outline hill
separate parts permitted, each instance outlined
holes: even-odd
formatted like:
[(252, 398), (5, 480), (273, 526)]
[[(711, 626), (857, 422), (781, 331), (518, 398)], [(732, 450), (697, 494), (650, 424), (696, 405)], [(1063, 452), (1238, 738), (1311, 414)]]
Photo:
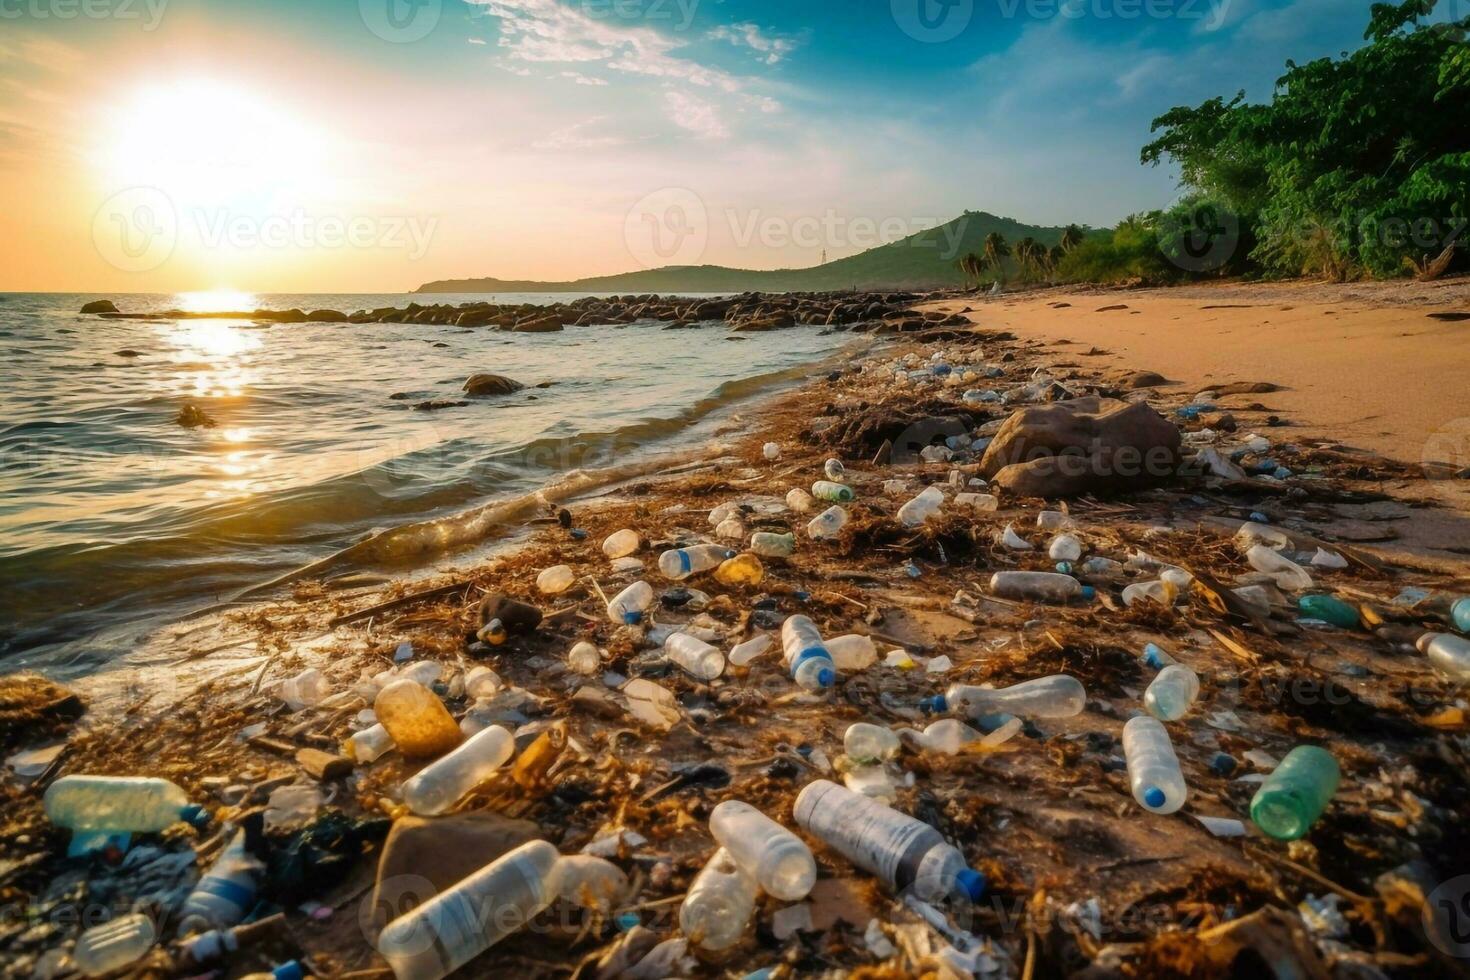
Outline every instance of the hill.
[(417, 293), (591, 292), (629, 293), (726, 292), (760, 291), (769, 292), (938, 288), (962, 285), (965, 279), (955, 263), (967, 252), (981, 253), (986, 236), (997, 231), (1012, 243), (1029, 235), (1048, 247), (1059, 241), (1064, 228), (1030, 225), (984, 212), (967, 212), (952, 221), (892, 243), (806, 269), (747, 270), (716, 266), (676, 266), (561, 282), (515, 281), (490, 278), (433, 281), (418, 288)]

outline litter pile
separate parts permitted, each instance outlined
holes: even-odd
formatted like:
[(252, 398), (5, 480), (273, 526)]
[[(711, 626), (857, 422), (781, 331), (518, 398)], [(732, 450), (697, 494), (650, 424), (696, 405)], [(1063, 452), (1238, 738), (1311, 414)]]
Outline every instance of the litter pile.
[(1060, 368), (1053, 354), (1003, 334), (951, 329), (912, 336), (769, 407), (719, 457), (544, 517), (525, 546), (468, 572), (381, 592), (303, 583), (291, 599), (231, 614), (212, 639), (220, 649), (246, 636), (259, 658), (162, 704), (149, 693), (115, 717), (37, 710), (12, 734), (0, 887), (13, 914), (0, 925), (5, 976), (150, 974), (435, 979), (448, 974), (651, 978), (695, 976), (1464, 976), (1464, 834), (1469, 806), (1464, 685), (1470, 678), (1468, 583), (1333, 540), (1331, 507), (1384, 499), (1374, 480), (1394, 467), (1278, 438), (1282, 422), (1260, 405), (1220, 406), (1260, 387), (1186, 395)]

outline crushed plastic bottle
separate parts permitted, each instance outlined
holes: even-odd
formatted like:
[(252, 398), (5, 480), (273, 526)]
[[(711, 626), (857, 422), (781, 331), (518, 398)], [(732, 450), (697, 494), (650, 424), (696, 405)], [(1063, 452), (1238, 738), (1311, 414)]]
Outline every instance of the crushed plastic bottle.
[(1261, 785), (1251, 801), (1250, 812), (1252, 821), (1267, 835), (1279, 840), (1295, 840), (1303, 837), (1325, 810), (1340, 783), (1340, 770), (1334, 756), (1318, 746), (1302, 745), (1292, 749)]
[(398, 980), (440, 980), (528, 923), (557, 898), (560, 888), (556, 873), (559, 856), (553, 845), (539, 839), (520, 846), (389, 924), (378, 937), (377, 950), (387, 961)]
[(212, 929), (224, 929), (239, 924), (255, 906), (258, 884), (265, 866), (246, 850), (246, 833), (241, 830), (197, 883), (180, 910), (179, 936)]
[(608, 603), (606, 610), (609, 620), (618, 625), (635, 625), (641, 623), (645, 613), (651, 606), (654, 600), (653, 590), (646, 582), (639, 580), (628, 586)]
[(784, 658), (793, 678), (801, 688), (811, 691), (823, 690), (832, 686), (837, 678), (835, 666), (817, 627), (807, 616), (795, 615), (786, 619), (782, 628), (782, 642)]
[(1079, 599), (1091, 600), (1096, 592), (1092, 587), (1083, 585), (1074, 577), (1060, 573), (1004, 571), (994, 573), (990, 581), (990, 591), (997, 596), (1021, 600), (1063, 603)]
[(806, 526), (809, 537), (818, 540), (835, 537), (848, 522), (848, 514), (844, 508), (834, 505), (821, 513)]
[(494, 670), (484, 665), (477, 665), (469, 670), (464, 679), (464, 687), (466, 695), (473, 700), (477, 700), (492, 697), (504, 688), (504, 682)]
[(1200, 685), (1197, 674), (1187, 666), (1176, 663), (1162, 668), (1146, 689), (1144, 697), (1145, 708), (1152, 716), (1163, 721), (1177, 721), (1185, 715), (1198, 697)]
[(1048, 554), (1051, 559), (1059, 561), (1075, 561), (1080, 559), (1082, 552), (1082, 545), (1079, 539), (1070, 534), (1060, 534), (1053, 538), (1048, 547)]
[(585, 676), (591, 676), (601, 670), (602, 662), (601, 653), (595, 645), (587, 641), (578, 641), (570, 650), (567, 657), (567, 665), (575, 673)]
[(923, 491), (900, 507), (897, 515), (900, 522), (909, 527), (917, 527), (939, 514), (945, 500), (943, 491), (936, 487), (931, 486)]
[(811, 495), (816, 499), (830, 502), (843, 503), (852, 501), (855, 495), (853, 489), (844, 484), (827, 480), (814, 482), (811, 489)]
[(824, 473), (828, 480), (840, 483), (845, 482), (846, 473), (845, 466), (840, 459), (834, 458), (828, 458), (824, 464)]
[(914, 736), (915, 740), (923, 749), (951, 755), (958, 754), (965, 746), (982, 740), (982, 734), (957, 719), (945, 718), (931, 723)]
[(1247, 561), (1255, 569), (1270, 576), (1276, 583), (1278, 587), (1286, 591), (1301, 591), (1312, 587), (1313, 581), (1309, 573), (1290, 559), (1266, 546), (1258, 544), (1251, 547), (1246, 554)]
[(998, 498), (992, 494), (967, 492), (956, 495), (953, 502), (957, 507), (968, 508), (983, 512), (994, 512), (998, 510), (999, 504)]
[(761, 633), (731, 649), (728, 660), (730, 664), (737, 667), (744, 667), (771, 648), (774, 641), (769, 634)]
[(1013, 524), (1008, 523), (997, 539), (1000, 544), (1009, 549), (1023, 551), (1033, 549), (1033, 545), (1020, 536), (1016, 531)]
[(1420, 652), (1424, 653), (1432, 665), (1452, 681), (1462, 684), (1470, 684), (1470, 639), (1453, 634), (1441, 633), (1426, 633), (1421, 635), (1416, 644)]
[(309, 668), (294, 676), (281, 681), (277, 689), (278, 695), (292, 711), (299, 711), (306, 707), (315, 706), (331, 694), (331, 684), (319, 669)]
[(742, 872), (725, 847), (717, 850), (691, 884), (680, 910), (680, 928), (691, 943), (714, 953), (729, 948), (740, 942), (748, 928), (759, 892), (754, 879)]
[(556, 565), (543, 570), (538, 575), (536, 582), (537, 589), (545, 594), (551, 595), (558, 594), (567, 590), (575, 583), (576, 577), (569, 565)]
[(514, 752), (514, 736), (500, 725), (491, 725), (467, 739), (453, 751), (421, 770), (403, 784), (402, 793), (404, 801), (414, 813), (423, 816), (435, 816), (446, 812), (463, 797), (487, 780), (509, 760)]
[(1122, 591), (1122, 599), (1125, 605), (1130, 607), (1141, 602), (1154, 602), (1167, 608), (1173, 605), (1177, 594), (1175, 587), (1171, 584), (1162, 580), (1152, 580), (1129, 585)]
[(826, 640), (825, 645), (835, 667), (838, 671), (849, 672), (864, 670), (877, 661), (877, 648), (871, 637), (857, 634), (849, 634)]
[(1043, 530), (1060, 530), (1074, 527), (1075, 523), (1069, 515), (1059, 511), (1043, 510), (1038, 513), (1036, 524), (1037, 528)]
[(1281, 551), (1290, 548), (1291, 540), (1288, 535), (1277, 529), (1257, 522), (1247, 522), (1238, 529), (1233, 540), (1240, 553), (1247, 554), (1254, 546), (1261, 545), (1275, 551)]
[(87, 977), (98, 977), (116, 972), (138, 961), (153, 947), (157, 938), (157, 930), (151, 918), (142, 912), (119, 917), (88, 929), (79, 936), (72, 954), (77, 970)]
[(604, 554), (610, 559), (616, 559), (631, 555), (638, 551), (641, 546), (641, 541), (637, 532), (631, 529), (621, 529), (604, 540), (602, 547)]
[(786, 494), (785, 501), (788, 508), (797, 513), (807, 513), (813, 510), (817, 504), (815, 498), (805, 490), (798, 488), (793, 488)]
[(880, 762), (895, 758), (901, 750), (901, 744), (897, 735), (886, 727), (860, 722), (849, 726), (844, 735), (844, 751), (851, 760), (860, 763)]
[(666, 551), (661, 554), (658, 561), (660, 571), (665, 577), (675, 580), (682, 580), (717, 567), (727, 559), (734, 556), (735, 552), (723, 545), (700, 545), (687, 548)]
[(794, 554), (796, 540), (794, 534), (783, 534), (767, 532), (757, 532), (751, 536), (750, 545), (750, 551), (756, 555), (764, 557), (788, 557)]
[(805, 844), (787, 829), (747, 803), (730, 800), (720, 804), (712, 811), (709, 821), (710, 831), (739, 867), (772, 896), (783, 901), (794, 902), (806, 897), (816, 880), (815, 860)]
[(1304, 617), (1323, 621), (1335, 626), (1347, 629), (1357, 629), (1360, 625), (1360, 614), (1355, 607), (1331, 595), (1307, 595), (1299, 598), (1297, 607)]
[(817, 780), (801, 790), (793, 809), (797, 825), (860, 868), (876, 876), (897, 894), (912, 893), (922, 901), (935, 902), (951, 896), (977, 901), (985, 890), (985, 876), (969, 868), (961, 852), (945, 841), (939, 831), (880, 802), (826, 780)]
[(463, 740), (462, 732), (437, 695), (413, 680), (400, 679), (390, 684), (377, 694), (374, 704), (374, 711), (400, 751), (406, 758), (426, 758), (440, 755), (451, 750)]
[(1101, 556), (1093, 556), (1084, 561), (1077, 567), (1080, 573), (1092, 576), (1107, 576), (1121, 572), (1124, 566), (1121, 562)]
[(1124, 724), (1123, 743), (1132, 794), (1140, 805), (1152, 812), (1166, 814), (1174, 813), (1182, 807), (1187, 797), (1187, 787), (1171, 742), (1162, 723), (1153, 717), (1138, 716)]
[(1020, 717), (1043, 718), (1063, 718), (1075, 716), (1084, 710), (1086, 702), (1085, 688), (1077, 678), (1066, 674), (1057, 674), (1025, 681), (1005, 688), (993, 689), (957, 684), (948, 688), (946, 694), (923, 700), (920, 707), (928, 713), (958, 712), (973, 718), (991, 714), (1013, 714)]
[(131, 833), (151, 833), (161, 831), (179, 821), (195, 823), (203, 819), (203, 808), (190, 803), (185, 791), (168, 780), (150, 777), (115, 777), (78, 774), (63, 776), (50, 785), (44, 796), (44, 808), (47, 816), (55, 825), (74, 831), (68, 856), (83, 855), (127, 838)]
[(744, 553), (726, 560), (716, 569), (714, 576), (717, 581), (726, 586), (757, 585), (764, 579), (764, 568), (758, 557), (750, 553)]
[(344, 741), (344, 753), (361, 765), (374, 762), (395, 747), (393, 740), (387, 729), (380, 722), (354, 734)]
[(687, 633), (677, 632), (670, 635), (664, 643), (664, 652), (667, 659), (695, 679), (707, 683), (724, 674), (726, 659), (719, 649)]

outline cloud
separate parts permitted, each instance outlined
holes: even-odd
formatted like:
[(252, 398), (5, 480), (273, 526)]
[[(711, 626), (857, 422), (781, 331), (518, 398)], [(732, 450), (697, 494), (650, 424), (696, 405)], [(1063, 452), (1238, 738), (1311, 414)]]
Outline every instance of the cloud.
[(570, 70), (560, 71), (560, 77), (569, 79), (580, 85), (591, 86), (605, 86), (610, 85), (608, 81), (602, 78), (588, 76), (579, 72)]
[(724, 139), (730, 135), (715, 106), (708, 102), (690, 94), (676, 90), (665, 91), (665, 105), (673, 122), (703, 139)]
[(746, 22), (717, 27), (707, 35), (710, 39), (726, 41), (738, 47), (743, 45), (764, 56), (764, 63), (771, 65), (779, 63), (797, 47), (797, 41), (793, 38), (767, 34), (755, 23)]
[(593, 135), (587, 131), (610, 122), (609, 116), (597, 116), (557, 130), (540, 140), (534, 141), (531, 145), (533, 149), (556, 151), (574, 149), (580, 150), (606, 148), (625, 144), (630, 141), (622, 136), (612, 135)]

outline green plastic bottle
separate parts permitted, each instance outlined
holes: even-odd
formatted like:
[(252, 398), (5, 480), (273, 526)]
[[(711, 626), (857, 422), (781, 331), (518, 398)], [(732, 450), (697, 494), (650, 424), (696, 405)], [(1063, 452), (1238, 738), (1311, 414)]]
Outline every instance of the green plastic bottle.
[(1250, 808), (1251, 819), (1265, 834), (1280, 840), (1295, 840), (1301, 838), (1324, 811), (1339, 785), (1340, 769), (1332, 755), (1320, 747), (1305, 745), (1293, 749), (1262, 784), (1252, 800)]
[(1307, 595), (1300, 598), (1298, 604), (1300, 612), (1308, 618), (1320, 620), (1342, 628), (1355, 629), (1360, 628), (1360, 615), (1355, 607), (1330, 595)]

